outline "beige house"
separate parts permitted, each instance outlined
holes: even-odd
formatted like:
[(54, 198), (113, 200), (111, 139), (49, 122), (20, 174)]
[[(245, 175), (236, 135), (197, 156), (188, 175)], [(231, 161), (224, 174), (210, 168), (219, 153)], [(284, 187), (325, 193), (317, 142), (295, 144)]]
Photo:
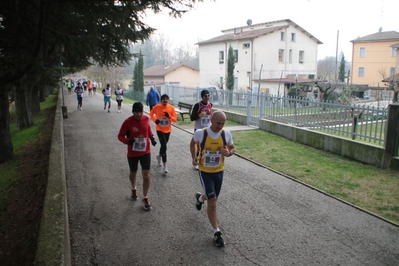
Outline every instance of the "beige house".
[(399, 40), (399, 33), (395, 31), (388, 31), (386, 32), (381, 31), (364, 37), (360, 37), (352, 41), (352, 64), (351, 83), (359, 85), (367, 85), (373, 87), (382, 87), (387, 86), (387, 82), (381, 82), (386, 78), (392, 76), (396, 73), (395, 69), (397, 69), (397, 52), (393, 45), (397, 44)]
[(199, 72), (198, 70), (184, 64), (175, 64), (173, 65), (158, 65), (150, 67), (144, 70), (144, 86), (148, 87), (152, 85), (167, 84), (175, 84), (179, 86), (195, 87), (199, 87)]
[(313, 91), (314, 80), (317, 75), (317, 57), (318, 45), (323, 43), (311, 34), (289, 19), (253, 24), (249, 19), (246, 26), (223, 30), (221, 35), (205, 41), (199, 42), (200, 87), (208, 87), (212, 86), (226, 89), (225, 82), (227, 75), (228, 51), (230, 46), (234, 49), (235, 63), (234, 75), (235, 79), (234, 90), (240, 92), (250, 90), (255, 92), (259, 91), (274, 95), (282, 95), (286, 93), (290, 86), (297, 84), (309, 91)]

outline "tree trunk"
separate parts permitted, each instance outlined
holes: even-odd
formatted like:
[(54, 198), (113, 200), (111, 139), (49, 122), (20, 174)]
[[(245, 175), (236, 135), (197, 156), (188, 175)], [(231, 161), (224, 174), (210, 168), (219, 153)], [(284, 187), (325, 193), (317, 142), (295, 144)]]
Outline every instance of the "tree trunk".
[(40, 112), (40, 108), (39, 93), (38, 85), (36, 85), (32, 88), (31, 95), (31, 110), (33, 115), (34, 115)]
[(9, 125), (10, 120), (9, 107), (8, 93), (8, 89), (3, 87), (0, 91), (0, 151), (1, 149), (0, 156), (0, 164), (4, 163), (13, 159), (14, 159), (14, 154)]
[(44, 102), (46, 98), (49, 94), (48, 93), (49, 90), (47, 85), (43, 85), (45, 86), (41, 86), (38, 88), (39, 96), (39, 102)]
[(26, 75), (16, 84), (15, 90), (15, 102), (17, 122), (17, 127), (19, 130), (28, 128), (34, 125), (34, 120), (31, 109), (32, 94), (31, 93), (32, 90), (30, 86), (31, 86)]

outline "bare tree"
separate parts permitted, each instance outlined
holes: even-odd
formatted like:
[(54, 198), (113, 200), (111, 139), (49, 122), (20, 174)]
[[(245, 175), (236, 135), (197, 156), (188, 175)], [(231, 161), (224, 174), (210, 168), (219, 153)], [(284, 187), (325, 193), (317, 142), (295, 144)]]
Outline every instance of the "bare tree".
[(215, 78), (210, 81), (211, 86), (212, 85), (213, 85), (219, 89), (221, 93), (221, 104), (225, 103), (224, 102), (225, 95), (223, 87), (224, 83), (223, 85), (223, 80), (222, 78), (216, 79), (218, 78)]
[(318, 79), (330, 81), (330, 82), (335, 80), (336, 67), (335, 58), (336, 57), (325, 57), (325, 59), (319, 60), (317, 66)]
[(156, 65), (161, 65), (182, 63), (191, 67), (198, 69), (199, 67), (199, 52), (198, 48), (194, 45), (186, 44), (182, 44), (174, 45), (170, 39), (162, 34), (151, 37), (151, 39), (142, 43), (136, 44), (131, 48), (131, 52), (137, 53), (141, 50), (144, 57), (144, 68)]

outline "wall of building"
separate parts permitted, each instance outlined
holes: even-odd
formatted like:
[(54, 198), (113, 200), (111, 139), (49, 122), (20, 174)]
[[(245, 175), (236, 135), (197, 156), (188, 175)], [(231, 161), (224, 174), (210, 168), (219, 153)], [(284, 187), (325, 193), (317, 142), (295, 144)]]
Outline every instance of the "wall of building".
[(194, 87), (198, 87), (200, 83), (199, 76), (199, 71), (196, 70), (186, 66), (181, 66), (169, 73), (165, 76), (165, 81), (168, 82), (174, 82), (179, 81), (179, 85), (182, 86)]
[[(252, 89), (259, 87), (258, 83), (251, 80), (261, 79), (280, 78), (282, 73), (284, 79), (289, 74), (308, 77), (311, 74), (317, 74), (317, 55), (318, 43), (300, 30), (289, 23), (287, 28), (258, 37), (224, 42), (203, 44), (199, 45), (200, 67), (200, 87), (215, 86), (215, 81), (219, 81), (222, 76), (225, 84), (228, 50), (231, 45), (234, 50), (238, 50), (238, 61), (235, 65), (234, 75), (237, 83), (235, 89), (238, 91), (245, 91), (249, 88)], [(280, 48), (284, 50), (284, 58), (283, 62), (279, 62), (278, 56)], [(224, 50), (224, 63), (219, 63), (219, 52)], [(299, 51), (304, 51), (303, 63), (299, 62)], [(289, 60), (289, 50), (292, 49), (292, 60), (290, 64)], [(295, 33), (295, 41), (291, 41), (291, 33)], [(284, 41), (281, 40), (281, 32), (284, 32)], [(277, 88), (274, 84), (274, 93), (277, 94)], [(269, 85), (262, 85), (261, 88), (267, 88)], [(282, 26), (288, 23), (281, 22)], [(244, 46), (249, 43), (249, 47)]]
[[(398, 42), (399, 41), (386, 41), (388, 42), (360, 43), (353, 43), (352, 60), (352, 75), (351, 82), (354, 84), (364, 84), (375, 87), (383, 87), (384, 83), (382, 81), (384, 77), (380, 72), (385, 72), (385, 77), (390, 77), (390, 68), (395, 67), (396, 63), (396, 57), (392, 56), (391, 50), (393, 49), (390, 46)], [(358, 76), (358, 71), (359, 67), (364, 67), (365, 70), (363, 78)], [(360, 58), (360, 48), (365, 46), (365, 56)]]

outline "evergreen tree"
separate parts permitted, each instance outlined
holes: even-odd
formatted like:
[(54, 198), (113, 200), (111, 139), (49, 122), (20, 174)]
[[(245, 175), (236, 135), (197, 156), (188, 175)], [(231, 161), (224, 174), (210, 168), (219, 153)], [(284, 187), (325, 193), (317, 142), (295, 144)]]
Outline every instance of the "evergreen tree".
[(140, 101), (143, 101), (144, 97), (144, 85), (143, 62), (143, 56), (140, 50), (140, 54), (138, 56), (138, 61), (134, 68), (133, 87), (133, 89), (135, 93), (135, 98)]
[(345, 67), (346, 63), (345, 58), (343, 53), (341, 53), (341, 59), (339, 69), (338, 81), (343, 82), (345, 81)]
[(230, 44), (230, 46), (228, 52), (228, 60), (227, 71), (226, 88), (231, 91), (233, 91), (234, 87), (234, 75), (235, 61), (235, 57), (233, 49)]

